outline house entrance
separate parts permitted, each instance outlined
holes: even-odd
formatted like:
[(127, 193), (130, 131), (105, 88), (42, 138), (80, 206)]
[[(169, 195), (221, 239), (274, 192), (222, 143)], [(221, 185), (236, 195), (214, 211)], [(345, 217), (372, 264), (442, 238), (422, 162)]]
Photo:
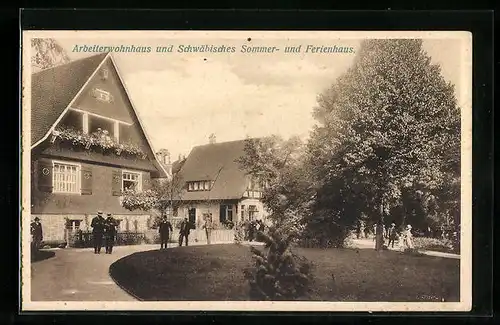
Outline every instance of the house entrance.
[(188, 221), (193, 224), (197, 223), (196, 222), (196, 208), (189, 208), (188, 213)]

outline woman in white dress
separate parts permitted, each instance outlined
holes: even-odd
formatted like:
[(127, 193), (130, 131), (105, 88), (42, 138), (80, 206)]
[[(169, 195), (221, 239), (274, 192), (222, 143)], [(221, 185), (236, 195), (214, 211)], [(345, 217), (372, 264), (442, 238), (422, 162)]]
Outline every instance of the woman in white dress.
[(411, 233), (412, 226), (408, 224), (404, 233), (404, 245), (405, 249), (413, 249), (413, 240), (412, 231)]

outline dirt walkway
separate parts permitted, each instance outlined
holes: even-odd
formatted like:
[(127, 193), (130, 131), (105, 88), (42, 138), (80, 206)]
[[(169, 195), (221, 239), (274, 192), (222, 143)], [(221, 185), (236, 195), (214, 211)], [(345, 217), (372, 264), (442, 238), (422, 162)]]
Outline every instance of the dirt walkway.
[[(371, 239), (353, 239), (352, 242), (354, 247), (362, 249), (368, 249), (366, 248), (374, 249), (375, 245), (375, 242)], [(460, 255), (456, 254), (440, 252), (435, 251), (419, 250), (419, 252), (425, 255), (440, 257), (458, 259), (460, 259)], [(390, 250), (400, 251), (402, 249), (399, 247), (394, 246), (396, 247), (392, 248), (389, 247)]]

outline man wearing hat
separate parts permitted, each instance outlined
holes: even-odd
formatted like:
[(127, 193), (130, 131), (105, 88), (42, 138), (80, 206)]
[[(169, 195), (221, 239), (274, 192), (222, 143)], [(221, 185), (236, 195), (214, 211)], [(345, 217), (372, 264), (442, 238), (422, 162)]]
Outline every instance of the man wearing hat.
[(173, 232), (173, 228), (171, 223), (167, 220), (166, 216), (162, 216), (159, 226), (160, 245), (160, 249), (167, 248), (168, 244), (168, 241), (170, 237), (170, 233)]
[[(388, 237), (389, 239), (388, 244), (388, 248), (390, 245), (393, 249), (394, 247), (395, 242), (397, 235), (397, 233), (394, 221), (390, 226), (388, 230)], [(391, 244), (392, 242), (392, 246)]]
[(105, 226), (105, 220), (103, 216), (103, 212), (99, 210), (97, 216), (92, 219), (91, 224), (92, 229), (93, 227), (92, 236), (93, 234), (94, 252), (96, 254), (100, 254), (100, 252), (102, 245), (103, 234)]
[(116, 220), (113, 218), (111, 213), (108, 213), (105, 222), (104, 234), (105, 244), (106, 254), (112, 254), (112, 252), (116, 235)]
[(186, 216), (183, 221), (182, 221), (180, 225), (179, 240), (179, 246), (182, 246), (183, 240), (184, 238), (186, 246), (188, 246), (188, 239), (192, 226), (188, 220), (188, 219)]
[(35, 217), (34, 222), (31, 223), (31, 227), (32, 244), (35, 251), (38, 251), (41, 245), (43, 239), (42, 226), (38, 217)]

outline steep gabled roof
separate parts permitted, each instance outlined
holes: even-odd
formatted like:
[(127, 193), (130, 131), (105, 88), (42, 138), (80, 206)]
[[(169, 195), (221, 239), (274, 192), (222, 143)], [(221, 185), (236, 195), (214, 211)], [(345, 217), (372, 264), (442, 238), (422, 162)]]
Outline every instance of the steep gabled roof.
[(175, 174), (179, 172), (184, 164), (185, 163), (185, 159), (179, 159), (181, 160), (177, 160), (172, 163), (172, 174)]
[(110, 58), (131, 105), (134, 114), (138, 122), (142, 132), (152, 153), (153, 160), (152, 162), (159, 171), (159, 178), (168, 175), (165, 169), (158, 160), (155, 154), (150, 140), (145, 130), (142, 122), (134, 105), (118, 68), (111, 54), (109, 53), (102, 53), (92, 56), (77, 60), (32, 74), (31, 81), (31, 137), (32, 149), (45, 140), (56, 125), (59, 119), (65, 112), (106, 59)]
[(246, 173), (240, 167), (236, 160), (244, 155), (245, 140), (239, 140), (235, 141), (203, 145), (193, 148), (179, 172), (184, 182), (194, 181), (209, 180), (215, 181), (211, 191), (196, 191), (190, 192), (186, 191), (183, 193), (182, 200), (206, 200), (241, 199), (246, 189)]
[(106, 53), (105, 53), (77, 60), (32, 74), (31, 79), (31, 140), (32, 146), (36, 144), (45, 137), (57, 120), (103, 61), (106, 57)]

